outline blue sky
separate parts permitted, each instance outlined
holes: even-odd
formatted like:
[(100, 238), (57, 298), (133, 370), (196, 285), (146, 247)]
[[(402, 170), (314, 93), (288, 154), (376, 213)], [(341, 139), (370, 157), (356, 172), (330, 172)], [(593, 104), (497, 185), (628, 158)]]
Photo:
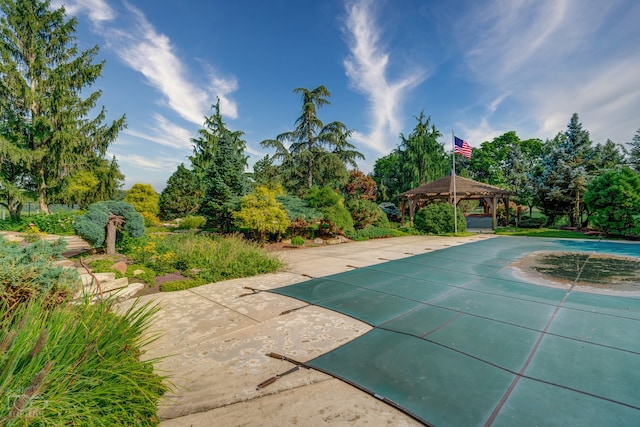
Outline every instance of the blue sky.
[(339, 119), (355, 132), (352, 141), (366, 157), (359, 169), (370, 172), (376, 159), (389, 153), (399, 144), (399, 133), (410, 134), (421, 110), (430, 115), (448, 149), (451, 144), (451, 129), (473, 147), (513, 129), (522, 138), (550, 138), (564, 129), (575, 111), (595, 142), (629, 142), (640, 127), (640, 5), (637, 0), (480, 0), (439, 1), (423, 0), (127, 0), (52, 0), (54, 6), (65, 4), (68, 14), (78, 17), (78, 44), (82, 50), (99, 44), (99, 58), (107, 60), (102, 77), (93, 88), (103, 90), (101, 101), (112, 119), (126, 113), (128, 125), (108, 151), (116, 156), (126, 179), (125, 190), (135, 183), (149, 183), (160, 193), (168, 178), (192, 152), (191, 141), (219, 96), (223, 115), (230, 129), (244, 131), (250, 164), (270, 153), (258, 143), (292, 129), (300, 110), (300, 100), (293, 88), (325, 85), (331, 93), (331, 104), (320, 109), (319, 116), (325, 123)]

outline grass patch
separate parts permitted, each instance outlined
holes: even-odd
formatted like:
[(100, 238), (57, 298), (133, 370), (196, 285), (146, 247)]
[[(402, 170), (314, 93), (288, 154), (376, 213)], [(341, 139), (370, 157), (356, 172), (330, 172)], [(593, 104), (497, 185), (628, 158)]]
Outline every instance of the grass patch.
[(207, 283), (205, 280), (196, 278), (190, 278), (186, 279), (168, 282), (162, 283), (160, 286), (160, 292), (170, 292), (184, 290), (196, 287), (203, 285)]
[(549, 228), (527, 229), (523, 229), (511, 227), (507, 227), (505, 228), (500, 228), (495, 230), (496, 234), (505, 235), (539, 237), (564, 238), (596, 239), (600, 236), (589, 235), (578, 231)]

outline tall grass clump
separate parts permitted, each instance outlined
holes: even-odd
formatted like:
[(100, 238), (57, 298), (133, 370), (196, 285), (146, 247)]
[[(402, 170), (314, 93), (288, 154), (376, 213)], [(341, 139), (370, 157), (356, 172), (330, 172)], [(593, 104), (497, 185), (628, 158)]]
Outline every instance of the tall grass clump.
[(147, 305), (140, 307), (134, 306), (122, 316), (114, 314), (109, 303), (90, 305), (88, 301), (78, 304), (61, 304), (47, 308), (40, 296), (15, 307), (0, 300), (0, 418), (5, 426), (42, 426), (75, 425), (116, 426), (146, 426), (157, 425), (156, 406), (160, 397), (167, 389), (162, 378), (153, 372), (154, 360), (140, 361), (141, 349), (153, 339), (147, 332), (151, 318), (158, 308)]
[(256, 243), (250, 242), (237, 235), (227, 236), (221, 236), (203, 233), (180, 233), (176, 234), (156, 234), (133, 240), (128, 240), (123, 247), (123, 252), (135, 262), (152, 268), (158, 275), (171, 272), (180, 271), (184, 274), (202, 280), (206, 283), (210, 283), (226, 279), (247, 277), (275, 271), (281, 267), (281, 263), (278, 258), (270, 254)]

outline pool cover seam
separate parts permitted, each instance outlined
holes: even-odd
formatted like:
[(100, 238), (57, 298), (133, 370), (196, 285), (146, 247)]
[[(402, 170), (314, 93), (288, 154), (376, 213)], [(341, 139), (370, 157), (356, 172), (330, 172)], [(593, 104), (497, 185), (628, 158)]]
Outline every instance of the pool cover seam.
[[(385, 295), (392, 296), (409, 301), (430, 305), (434, 301), (450, 295), (451, 291), (464, 290), (481, 294), (496, 296), (553, 307), (558, 306), (556, 304), (494, 292), (484, 290), (472, 289), (468, 287), (472, 285), (479, 280), (486, 278), (492, 279), (493, 277), (486, 275), (477, 275), (478, 279), (461, 286), (456, 286), (444, 283), (412, 276), (395, 273), (390, 273), (383, 270), (376, 270), (397, 276), (412, 279), (416, 279), (421, 281), (435, 284), (451, 288), (451, 290), (443, 294), (426, 301), (415, 299), (381, 290), (350, 283), (346, 281), (327, 278), (318, 278), (313, 280), (325, 280), (355, 287), (356, 289), (331, 297), (317, 300), (313, 304), (317, 305), (326, 302), (339, 298), (359, 290), (365, 290)], [(636, 321), (640, 321), (640, 319), (632, 317), (602, 312), (595, 312), (597, 314), (605, 316)], [(562, 309), (590, 313), (595, 313), (589, 310), (575, 307), (562, 307)], [(511, 281), (504, 279), (498, 279), (508, 282), (526, 284), (532, 286), (543, 286), (525, 282)], [(449, 308), (433, 305), (440, 308)], [(365, 268), (373, 270), (373, 268), (367, 267)], [(499, 320), (488, 318), (489, 319), (499, 321)], [(302, 301), (308, 302), (307, 299)], [(533, 330), (539, 330), (531, 328)], [(509, 324), (508, 322), (503, 322)]]
[[(377, 328), (388, 332), (395, 333), (419, 339), (465, 356), (513, 375), (517, 378), (519, 377), (569, 390), (596, 398), (625, 406), (633, 409), (640, 410), (640, 406), (635, 405), (585, 391), (543, 379), (534, 377), (520, 373), (522, 370), (518, 372), (464, 351), (433, 340), (425, 337), (428, 333), (423, 336), (417, 336), (410, 333), (395, 330), (382, 327), (377, 327)], [(541, 331), (541, 336), (544, 335)]]
[[(546, 324), (544, 329), (539, 336), (519, 372), (515, 377), (492, 412), (489, 418), (485, 424), (485, 427), (490, 427), (493, 423), (500, 412), (521, 378), (523, 377), (531, 362), (536, 354), (538, 349), (548, 330), (551, 326), (554, 320), (556, 315), (573, 290), (580, 274), (577, 274), (576, 280), (568, 290), (562, 299), (557, 305)], [(584, 261), (581, 271), (591, 255)], [(591, 253), (594, 254), (596, 244)], [(607, 399), (601, 396), (600, 396), (602, 399)]]

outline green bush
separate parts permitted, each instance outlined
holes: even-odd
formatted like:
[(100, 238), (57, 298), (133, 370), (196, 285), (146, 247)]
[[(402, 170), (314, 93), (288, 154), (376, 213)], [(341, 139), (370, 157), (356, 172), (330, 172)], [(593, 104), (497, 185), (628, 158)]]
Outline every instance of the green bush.
[(187, 216), (179, 221), (177, 229), (182, 230), (188, 230), (199, 229), (204, 227), (206, 223), (206, 218), (202, 216)]
[(278, 237), (285, 233), (290, 224), (285, 210), (281, 204), (277, 202), (275, 197), (276, 193), (266, 187), (258, 187), (251, 193), (246, 195), (242, 198), (240, 211), (234, 213), (234, 217), (239, 227), (246, 227), (253, 231), (257, 237), (259, 241), (264, 242), (268, 236), (274, 236)]
[(353, 233), (350, 233), (347, 237), (353, 240), (357, 241), (361, 241), (378, 238), (399, 237), (407, 235), (403, 231), (388, 228), (384, 228), (375, 226), (370, 226), (361, 230), (356, 229)]
[[(427, 234), (440, 234), (453, 233), (455, 229), (453, 220), (454, 212), (454, 206), (448, 203), (433, 203), (424, 207), (415, 214), (414, 221), (415, 227), (420, 231)], [(457, 213), (457, 226), (458, 232), (462, 232), (466, 231), (466, 221), (461, 209)]]
[(36, 225), (40, 231), (50, 234), (65, 235), (71, 235), (75, 234), (74, 225), (74, 220), (80, 213), (76, 211), (60, 211), (50, 214), (36, 214), (28, 217), (28, 222)]
[(5, 426), (153, 426), (158, 424), (157, 405), (160, 397), (167, 389), (162, 378), (152, 372), (156, 360), (141, 361), (142, 347), (155, 339), (147, 333), (151, 319), (158, 309), (147, 305), (140, 307), (134, 306), (122, 316), (114, 314), (110, 303), (91, 304), (87, 301), (79, 304), (58, 304), (51, 306), (39, 297), (13, 308), (6, 300), (0, 301), (0, 367), (0, 418)]
[(524, 218), (518, 223), (518, 227), (521, 228), (538, 228), (542, 227), (545, 223), (546, 222), (546, 218)]
[(352, 199), (347, 202), (347, 207), (353, 220), (354, 229), (363, 229), (378, 222), (383, 215), (386, 219), (386, 216), (379, 206), (374, 201), (359, 199)]
[(342, 198), (329, 187), (317, 188), (319, 187), (312, 187), (307, 194), (305, 198), (309, 203), (311, 207), (318, 209), (323, 213), (323, 223), (322, 230), (325, 230), (331, 234), (348, 233), (352, 232), (354, 228), (353, 221), (349, 212), (344, 206)]
[(291, 244), (294, 246), (300, 246), (304, 245), (305, 241), (305, 239), (299, 236), (294, 236), (291, 240)]
[(0, 303), (5, 303), (9, 307), (38, 298), (43, 298), (55, 305), (71, 297), (81, 286), (80, 278), (76, 270), (54, 266), (52, 262), (62, 258), (62, 253), (66, 247), (66, 242), (62, 239), (52, 242), (42, 240), (25, 247), (7, 243), (0, 235)]
[(326, 229), (330, 234), (349, 233), (354, 230), (353, 220), (348, 210), (343, 205), (334, 205), (336, 206), (326, 207), (322, 209), (324, 216), (323, 224), (326, 225)]

